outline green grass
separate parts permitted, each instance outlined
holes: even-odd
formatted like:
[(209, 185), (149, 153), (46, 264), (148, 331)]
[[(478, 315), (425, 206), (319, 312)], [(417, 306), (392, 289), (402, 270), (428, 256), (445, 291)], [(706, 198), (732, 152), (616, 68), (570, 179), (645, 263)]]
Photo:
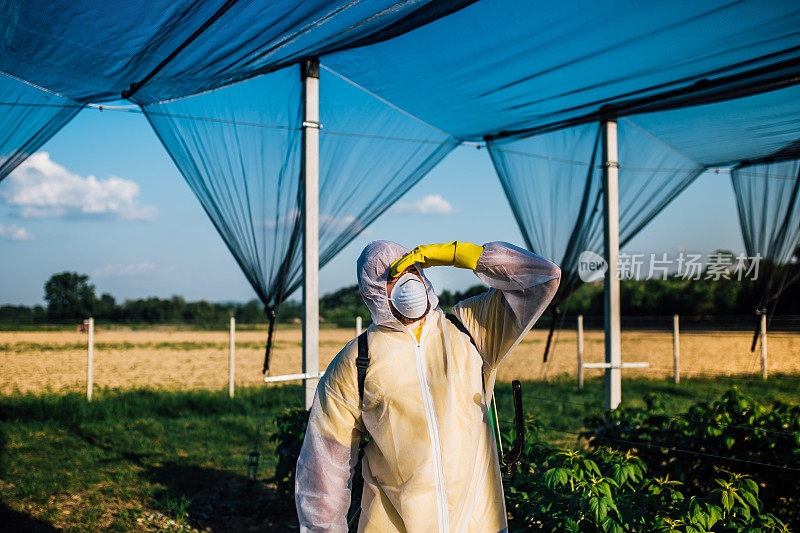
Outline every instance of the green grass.
[[(247, 455), (254, 443), (263, 391), (259, 388), (239, 389), (235, 400), (228, 399), (226, 392), (193, 391), (99, 390), (90, 405), (80, 393), (2, 396), (0, 400), (0, 523), (31, 531), (54, 531), (54, 526), (71, 531), (190, 531), (194, 529), (246, 530), (251, 527), (285, 531), (294, 520), (293, 503), (280, 500), (270, 479), (275, 466), (272, 443), (268, 442), (273, 417), (287, 407), (301, 405), (300, 386), (270, 387), (263, 406), (262, 457), (259, 482), (248, 492), (245, 476)], [(767, 382), (739, 378), (691, 379), (677, 387), (665, 380), (632, 379), (623, 381), (623, 398), (626, 405), (643, 406), (646, 394), (659, 393), (669, 412), (679, 412), (696, 401), (717, 398), (734, 384), (757, 399), (797, 402), (800, 376), (774, 376)], [(599, 379), (587, 380), (585, 389), (578, 391), (572, 379), (564, 377), (551, 382), (523, 383), (525, 412), (551, 427), (580, 431), (585, 416), (602, 411), (603, 382)], [(497, 399), (502, 425), (511, 425), (513, 415), (509, 384), (497, 384)], [(547, 431), (543, 435), (554, 443), (574, 445), (574, 437)]]
[[(261, 483), (248, 493), (244, 476), (247, 454), (254, 444), (262, 391), (254, 388), (239, 390), (234, 401), (221, 391), (159, 392), (143, 390), (124, 391), (100, 390), (90, 405), (81, 394), (22, 395), (0, 399), (0, 474), (3, 503), (0, 507), (0, 523), (15, 519), (22, 530), (30, 528), (26, 515), (78, 531), (113, 530), (161, 530), (238, 523), (242, 528), (292, 517), (293, 510), (277, 500), (269, 483)], [(271, 387), (263, 409), (265, 421), (260, 478), (265, 481), (275, 467), (271, 444), (265, 440), (273, 416), (288, 406), (300, 405), (300, 387)]]

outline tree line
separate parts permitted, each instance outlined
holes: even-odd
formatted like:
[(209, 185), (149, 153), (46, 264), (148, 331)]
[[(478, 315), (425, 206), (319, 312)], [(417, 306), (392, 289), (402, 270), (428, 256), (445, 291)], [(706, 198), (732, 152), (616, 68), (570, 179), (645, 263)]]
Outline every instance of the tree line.
[[(98, 296), (89, 276), (73, 272), (63, 272), (52, 275), (44, 285), (45, 306), (0, 305), (0, 324), (72, 324), (91, 316), (99, 321), (126, 324), (181, 324), (222, 327), (233, 315), (239, 323), (262, 324), (266, 322), (265, 309), (257, 298), (244, 303), (214, 303), (203, 300), (188, 303), (183, 297), (130, 299), (120, 302), (107, 292)], [(621, 303), (624, 315), (661, 316), (676, 314), (692, 316), (752, 315), (762, 287), (758, 282), (733, 279), (686, 279), (672, 276), (665, 279), (621, 280)], [(356, 284), (322, 296), (320, 300), (320, 316), (323, 323), (343, 327), (352, 327), (355, 316), (361, 316), (368, 325), (370, 315), (359, 294)], [(603, 315), (603, 283), (587, 283), (580, 286), (571, 296), (555, 303), (562, 314)], [(800, 283), (788, 286), (777, 301), (775, 312), (779, 315), (800, 315)], [(464, 291), (443, 290), (439, 296), (440, 306), (447, 310), (459, 301), (487, 291), (486, 285), (475, 285)], [(299, 322), (303, 311), (302, 303), (288, 300), (280, 305), (276, 313), (277, 321), (283, 323)]]

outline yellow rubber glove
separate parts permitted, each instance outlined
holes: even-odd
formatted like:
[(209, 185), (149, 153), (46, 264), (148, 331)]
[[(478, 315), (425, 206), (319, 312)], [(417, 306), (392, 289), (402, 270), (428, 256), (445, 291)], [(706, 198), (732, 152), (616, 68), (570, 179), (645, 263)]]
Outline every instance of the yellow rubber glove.
[(415, 248), (408, 254), (394, 262), (390, 268), (390, 277), (398, 277), (405, 269), (419, 262), (423, 268), (434, 266), (452, 266), (474, 270), (483, 251), (483, 247), (474, 244), (454, 241), (450, 243), (421, 245)]

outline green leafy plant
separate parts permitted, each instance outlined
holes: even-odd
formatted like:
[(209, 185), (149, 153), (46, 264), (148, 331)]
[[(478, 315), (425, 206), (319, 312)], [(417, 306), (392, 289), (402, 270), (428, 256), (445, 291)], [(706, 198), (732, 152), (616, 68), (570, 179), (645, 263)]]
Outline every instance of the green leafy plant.
[[(610, 446), (618, 450), (634, 451), (656, 476), (668, 476), (685, 484), (687, 495), (709, 494), (718, 489), (717, 477), (723, 469), (747, 474), (753, 483), (761, 487), (761, 496), (766, 506), (793, 526), (800, 526), (800, 472), (791, 469), (800, 469), (800, 406), (777, 402), (768, 405), (760, 404), (734, 388), (724, 394), (720, 400), (698, 403), (678, 415), (665, 415), (659, 396), (648, 396), (646, 409), (618, 409), (600, 417), (586, 419), (587, 427), (598, 428), (585, 433), (592, 447)], [(699, 455), (634, 443), (657, 443), (672, 448), (705, 454)], [(723, 458), (741, 459), (752, 463), (727, 461)]]
[(277, 488), (280, 494), (293, 502), (294, 498), (295, 473), (296, 465), (305, 435), (308, 419), (308, 411), (301, 408), (293, 408), (285, 410), (275, 417), (275, 430), (268, 438), (276, 444), (275, 452), (277, 459), (274, 478)]
[[(645, 447), (623, 449), (618, 441), (612, 449), (603, 438), (590, 437), (590, 449), (559, 449), (541, 439), (541, 423), (528, 418), (524, 459), (518, 470), (506, 476), (504, 483), (510, 531), (531, 530), (561, 532), (674, 532), (678, 533), (789, 532), (789, 526), (780, 516), (797, 493), (787, 494), (782, 485), (772, 485), (770, 479), (757, 479), (754, 473), (734, 472), (713, 461), (686, 454)], [(691, 445), (686, 440), (699, 435), (688, 431), (704, 432), (716, 452), (736, 450), (744, 452), (748, 446), (764, 460), (777, 461), (776, 457), (767, 455), (770, 449), (784, 458), (794, 458), (799, 445), (790, 443), (783, 446), (762, 442), (757, 445), (752, 439), (730, 443), (725, 440), (730, 429), (707, 424), (689, 424), (687, 418), (725, 420), (727, 424), (754, 424), (762, 434), (766, 428), (782, 427), (781, 432), (790, 433), (796, 420), (796, 406), (776, 403), (769, 407), (760, 406), (732, 390), (716, 402), (695, 405), (687, 411), (685, 418), (671, 417), (657, 413), (662, 407), (657, 396), (648, 397), (648, 409), (633, 411), (618, 410), (589, 421), (603, 429), (590, 434), (602, 434), (621, 440), (650, 439), (676, 447)], [(305, 433), (308, 415), (304, 409), (287, 409), (275, 418), (275, 431), (270, 438), (276, 445), (277, 462), (275, 480), (280, 494), (291, 501), (294, 497), (294, 471)], [(767, 504), (762, 501), (764, 493), (772, 496), (781, 492), (786, 499)], [(775, 502), (780, 515), (773, 515)], [(502, 437), (510, 443), (510, 432)], [(765, 472), (753, 470), (763, 478)], [(693, 443), (695, 450), (700, 441)]]
[(787, 526), (773, 515), (766, 513), (758, 496), (759, 488), (753, 480), (742, 474), (725, 473), (714, 481), (716, 488), (701, 496), (686, 496), (683, 483), (668, 477), (651, 477), (643, 461), (632, 453), (602, 448), (591, 450), (558, 450), (533, 440), (528, 446), (529, 456), (521, 471), (510, 476), (506, 481), (506, 496), (511, 530), (535, 530), (559, 532), (596, 532), (651, 531), (684, 533), (751, 531), (788, 531)]

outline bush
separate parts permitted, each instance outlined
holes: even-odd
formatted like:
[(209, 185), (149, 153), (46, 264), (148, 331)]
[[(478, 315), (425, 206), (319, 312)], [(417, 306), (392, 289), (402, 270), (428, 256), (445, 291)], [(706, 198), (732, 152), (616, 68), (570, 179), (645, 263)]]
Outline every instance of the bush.
[[(515, 531), (528, 529), (545, 531), (592, 532), (655, 531), (697, 533), (704, 531), (724, 532), (743, 531), (788, 531), (784, 523), (764, 511), (759, 498), (759, 487), (753, 480), (742, 474), (727, 473), (713, 481), (716, 487), (701, 496), (686, 496), (683, 483), (666, 477), (649, 476), (646, 464), (632, 453), (602, 448), (589, 451), (554, 449), (534, 437), (528, 444), (521, 473), (511, 474), (505, 481), (510, 530)], [(536, 421), (529, 424), (532, 434), (536, 435)]]
[(717, 488), (716, 476), (724, 469), (746, 474), (762, 487), (761, 496), (767, 507), (794, 527), (800, 524), (800, 475), (798, 471), (672, 451), (656, 447), (637, 446), (619, 441), (658, 443), (679, 449), (779, 466), (800, 469), (800, 406), (777, 402), (767, 405), (760, 404), (733, 388), (718, 401), (698, 403), (679, 415), (665, 415), (659, 397), (651, 394), (647, 399), (648, 409), (618, 409), (603, 416), (586, 419), (587, 427), (601, 428), (586, 434), (592, 446), (611, 446), (619, 450), (634, 450), (656, 476), (666, 476), (684, 483), (689, 494), (705, 494)]
[(294, 492), (296, 464), (305, 435), (308, 420), (309, 412), (301, 408), (290, 408), (275, 417), (275, 432), (270, 435), (269, 440), (276, 443), (277, 464), (275, 468), (275, 481), (279, 494), (294, 504)]
[[(540, 439), (538, 421), (528, 419), (524, 460), (517, 472), (507, 475), (504, 481), (510, 531), (533, 530), (559, 532), (678, 532), (682, 533), (721, 532), (789, 531), (787, 524), (766, 510), (786, 512), (796, 501), (798, 492), (774, 472), (754, 469), (750, 472), (734, 472), (707, 458), (643, 447), (639, 450), (609, 448), (604, 439), (590, 437), (591, 449), (557, 449)], [(770, 427), (787, 434), (798, 430), (798, 406), (777, 403), (768, 408), (761, 406), (732, 390), (716, 402), (694, 405), (685, 417), (719, 424), (745, 424), (757, 426), (761, 433), (731, 441), (726, 428), (692, 425), (685, 419), (651, 413), (660, 407), (657, 397), (649, 397), (649, 410), (617, 410), (590, 422), (605, 428), (594, 433), (626, 440), (648, 439), (671, 446), (732, 456), (739, 452), (777, 465), (796, 458), (800, 448), (795, 440), (780, 444), (757, 437)], [(277, 463), (275, 481), (281, 495), (293, 504), (295, 466), (305, 434), (309, 412), (299, 408), (285, 410), (275, 420), (276, 430), (269, 438), (276, 443)]]
[[(270, 440), (276, 443), (277, 463), (274, 480), (279, 493), (290, 505), (294, 505), (295, 472), (297, 462), (305, 435), (309, 414), (306, 410), (299, 408), (294, 408), (286, 410), (275, 418), (276, 431), (270, 436)], [(352, 485), (351, 506), (348, 512), (348, 517), (353, 517), (360, 504), (361, 492), (363, 488), (363, 479), (360, 469), (356, 468)], [(360, 442), (359, 462), (363, 456), (363, 449), (368, 441), (368, 437)]]

